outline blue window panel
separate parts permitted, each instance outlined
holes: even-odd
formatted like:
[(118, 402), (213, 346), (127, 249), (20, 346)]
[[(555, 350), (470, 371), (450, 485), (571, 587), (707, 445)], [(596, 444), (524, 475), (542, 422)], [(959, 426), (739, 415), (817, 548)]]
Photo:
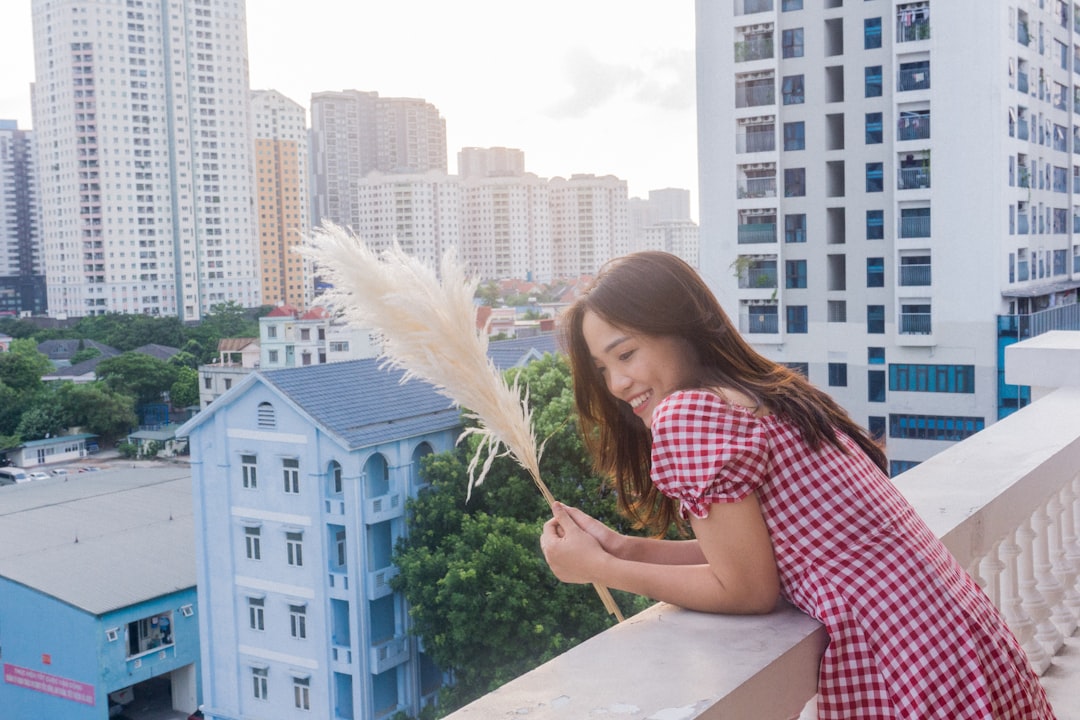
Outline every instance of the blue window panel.
[(883, 94), (882, 66), (877, 65), (875, 66), (866, 66), (864, 70), (864, 93), (866, 98), (875, 97), (881, 97)]
[(867, 332), (871, 334), (885, 334), (885, 310), (884, 305), (867, 305)]
[(789, 289), (802, 289), (807, 287), (807, 264), (806, 260), (790, 260), (785, 262), (785, 287)]
[(865, 113), (865, 140), (866, 144), (881, 144), (883, 141), (883, 115), (881, 112)]
[(884, 239), (884, 210), (868, 210), (866, 213), (866, 236), (868, 240), (875, 240)]
[(801, 197), (806, 195), (806, 173), (805, 168), (789, 168), (784, 170), (784, 197)]
[(832, 387), (847, 387), (847, 363), (828, 363), (828, 385)]
[(803, 34), (803, 28), (796, 28), (782, 31), (782, 57), (789, 58), (803, 57), (804, 53)]
[(883, 171), (883, 163), (878, 163), (866, 163), (866, 177), (865, 181), (866, 187), (866, 192), (883, 192), (884, 188)]
[(882, 22), (880, 17), (876, 18), (869, 18), (864, 20), (864, 49), (872, 49), (882, 47)]
[(884, 258), (878, 257), (867, 258), (867, 287), (884, 287)]
[(885, 347), (868, 347), (867, 350), (868, 364), (874, 365), (885, 364)]
[(782, 80), (783, 105), (801, 104), (805, 102), (804, 91), (804, 75), (800, 75), (784, 76)]
[(806, 334), (808, 331), (808, 310), (807, 306), (801, 305), (790, 305), (786, 307), (787, 325), (786, 332), (793, 334)]
[(790, 151), (805, 150), (805, 123), (802, 121), (784, 123), (784, 151)]
[(785, 217), (785, 243), (806, 243), (806, 214), (787, 214)]

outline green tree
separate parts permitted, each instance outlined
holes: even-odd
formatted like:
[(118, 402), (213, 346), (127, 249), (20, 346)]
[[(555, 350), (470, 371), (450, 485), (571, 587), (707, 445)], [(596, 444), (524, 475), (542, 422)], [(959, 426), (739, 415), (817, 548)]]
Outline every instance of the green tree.
[[(456, 684), (443, 692), (443, 710), (456, 708), (606, 628), (614, 622), (591, 586), (560, 584), (549, 571), (539, 549), (538, 537), (550, 511), (526, 472), (508, 458), (497, 458), (485, 482), (474, 490), (466, 506), (467, 465), (475, 441), (451, 451), (424, 457), (420, 476), (430, 484), (406, 505), (410, 514), (409, 536), (399, 542), (393, 558), (401, 573), (392, 581), (410, 602), (413, 632), (423, 637), (426, 650), (439, 667), (454, 673)], [(541, 462), (541, 474), (556, 497), (614, 525), (620, 525), (613, 499), (601, 480), (594, 475), (580, 439), (573, 409), (569, 372), (564, 359), (550, 355), (520, 371), (529, 388), (534, 427), (540, 440), (547, 439)], [(613, 593), (625, 615), (644, 608), (650, 601), (623, 593)]]
[(56, 403), (39, 401), (23, 412), (15, 433), (24, 441), (36, 440), (61, 435), (66, 428), (62, 410)]
[(76, 365), (87, 360), (92, 359), (101, 355), (101, 351), (95, 347), (85, 347), (78, 350), (71, 356), (70, 361), (71, 365)]
[(500, 305), (501, 297), (498, 286), (493, 282), (488, 282), (479, 286), (476, 292), (476, 297), (483, 304), (492, 307), (497, 307)]
[(199, 362), (199, 358), (191, 353), (183, 350), (169, 358), (167, 362), (171, 365), (181, 368), (197, 369)]
[(178, 368), (177, 378), (170, 390), (170, 396), (171, 402), (174, 407), (182, 408), (199, 404), (199, 378), (198, 371), (190, 367), (182, 366)]
[(21, 400), (21, 394), (14, 388), (0, 380), (0, 436), (6, 436), (13, 435), (25, 408)]
[(164, 393), (169, 391), (176, 380), (179, 368), (157, 358), (142, 353), (126, 352), (118, 356), (106, 359), (97, 365), (96, 372), (97, 378), (105, 382), (111, 390), (133, 395), (137, 403), (147, 403), (160, 402)]
[(84, 384), (64, 383), (57, 389), (57, 400), (63, 411), (67, 426), (81, 426), (88, 432), (107, 438), (114, 438), (126, 433), (139, 422), (135, 410), (135, 401), (133, 397), (110, 389), (104, 382), (98, 382)]
[(15, 340), (12, 344), (11, 352), (0, 353), (0, 383), (5, 385), (17, 391), (22, 396), (35, 393), (40, 390), (43, 385), (41, 378), (43, 374), (52, 370), (52, 366), (47, 357), (34, 349), (32, 353), (16, 349), (17, 344), (25, 341)]

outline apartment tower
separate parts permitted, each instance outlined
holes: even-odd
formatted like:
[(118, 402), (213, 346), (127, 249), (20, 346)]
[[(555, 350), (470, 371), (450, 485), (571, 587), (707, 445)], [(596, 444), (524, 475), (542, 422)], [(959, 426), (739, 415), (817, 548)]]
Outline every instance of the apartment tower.
[(313, 293), (308, 261), (291, 249), (301, 243), (309, 230), (308, 215), (309, 202), (308, 185), (308, 140), (305, 108), (274, 90), (252, 91), (252, 108), (254, 124), (255, 174), (258, 203), (258, 223), (260, 243), (261, 295), (264, 304), (286, 305), (303, 310), (310, 306)]
[(115, 312), (173, 316), (197, 321), (215, 305), (231, 300), (249, 308), (260, 304), (260, 279), (251, 154), (252, 149), (244, 0), (189, 0), (180, 4), (138, 0), (32, 0), (36, 75), (32, 93), (43, 215), (42, 232), (50, 314), (75, 317)]
[(34, 132), (27, 130), (20, 130), (15, 120), (0, 120), (0, 312), (17, 314), (22, 312), (43, 313), (46, 308), (46, 295), (40, 244), (40, 208), (38, 200), (34, 139)]
[(629, 202), (626, 181), (610, 175), (575, 174), (568, 179), (556, 177), (549, 181), (551, 213), (554, 277), (568, 278), (595, 274), (600, 267), (610, 259), (627, 254), (630, 250)]
[(1080, 329), (1076, 291), (1080, 281), (1080, 155), (1080, 24), (1080, 10), (1072, 2), (1013, 0), (973, 5), (939, 0), (738, 0), (719, 2), (697, 2), (697, 51), (702, 269), (740, 331), (766, 356), (806, 372), (812, 382), (828, 390), (863, 424), (885, 439), (894, 473), (904, 470), (1023, 405), (1029, 391), (1003, 383), (1003, 349), (1014, 341), (1054, 328)]
[(435, 106), (421, 99), (401, 98), (380, 98), (377, 92), (347, 91), (314, 93), (311, 99), (312, 217), (316, 225), (326, 220), (355, 229), (361, 225), (356, 196), (360, 180), (372, 172), (408, 174), (426, 173), (431, 170), (447, 171), (446, 125)]

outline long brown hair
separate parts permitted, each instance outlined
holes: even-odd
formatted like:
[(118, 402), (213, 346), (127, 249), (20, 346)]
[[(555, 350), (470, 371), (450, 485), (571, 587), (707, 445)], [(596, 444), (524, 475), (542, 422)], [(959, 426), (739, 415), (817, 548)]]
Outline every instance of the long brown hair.
[(598, 471), (613, 481), (620, 510), (639, 525), (662, 535), (678, 518), (678, 503), (661, 494), (649, 479), (651, 434), (626, 403), (613, 397), (597, 371), (581, 330), (585, 312), (592, 312), (611, 325), (638, 335), (678, 337), (691, 345), (708, 377), (700, 378), (702, 385), (732, 388), (754, 399), (769, 411), (793, 424), (814, 451), (827, 442), (847, 452), (836, 431), (846, 433), (887, 474), (887, 460), (881, 447), (828, 395), (815, 387), (800, 374), (762, 356), (745, 342), (701, 277), (686, 262), (665, 252), (646, 251), (625, 256), (605, 264), (588, 291), (575, 301), (562, 316), (561, 326), (572, 369), (575, 400), (585, 441)]

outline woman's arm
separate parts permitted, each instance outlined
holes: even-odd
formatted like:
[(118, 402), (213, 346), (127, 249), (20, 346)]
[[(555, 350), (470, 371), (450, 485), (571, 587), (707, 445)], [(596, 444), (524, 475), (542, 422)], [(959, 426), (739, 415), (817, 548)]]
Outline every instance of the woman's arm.
[(691, 520), (698, 539), (697, 548), (707, 562), (697, 564), (666, 564), (630, 559), (608, 552), (592, 533), (580, 527), (567, 509), (559, 504), (553, 507), (554, 516), (545, 526), (540, 544), (554, 573), (565, 582), (580, 583), (593, 582), (675, 604), (693, 610), (730, 613), (764, 613), (773, 610), (779, 595), (779, 579), (770, 539), (755, 494), (740, 502), (712, 504), (707, 518)]
[(622, 535), (579, 509), (556, 503), (561, 508), (566, 511), (577, 526), (595, 538), (605, 551), (621, 559), (658, 564), (684, 565), (705, 563), (706, 559), (696, 539), (677, 541)]

